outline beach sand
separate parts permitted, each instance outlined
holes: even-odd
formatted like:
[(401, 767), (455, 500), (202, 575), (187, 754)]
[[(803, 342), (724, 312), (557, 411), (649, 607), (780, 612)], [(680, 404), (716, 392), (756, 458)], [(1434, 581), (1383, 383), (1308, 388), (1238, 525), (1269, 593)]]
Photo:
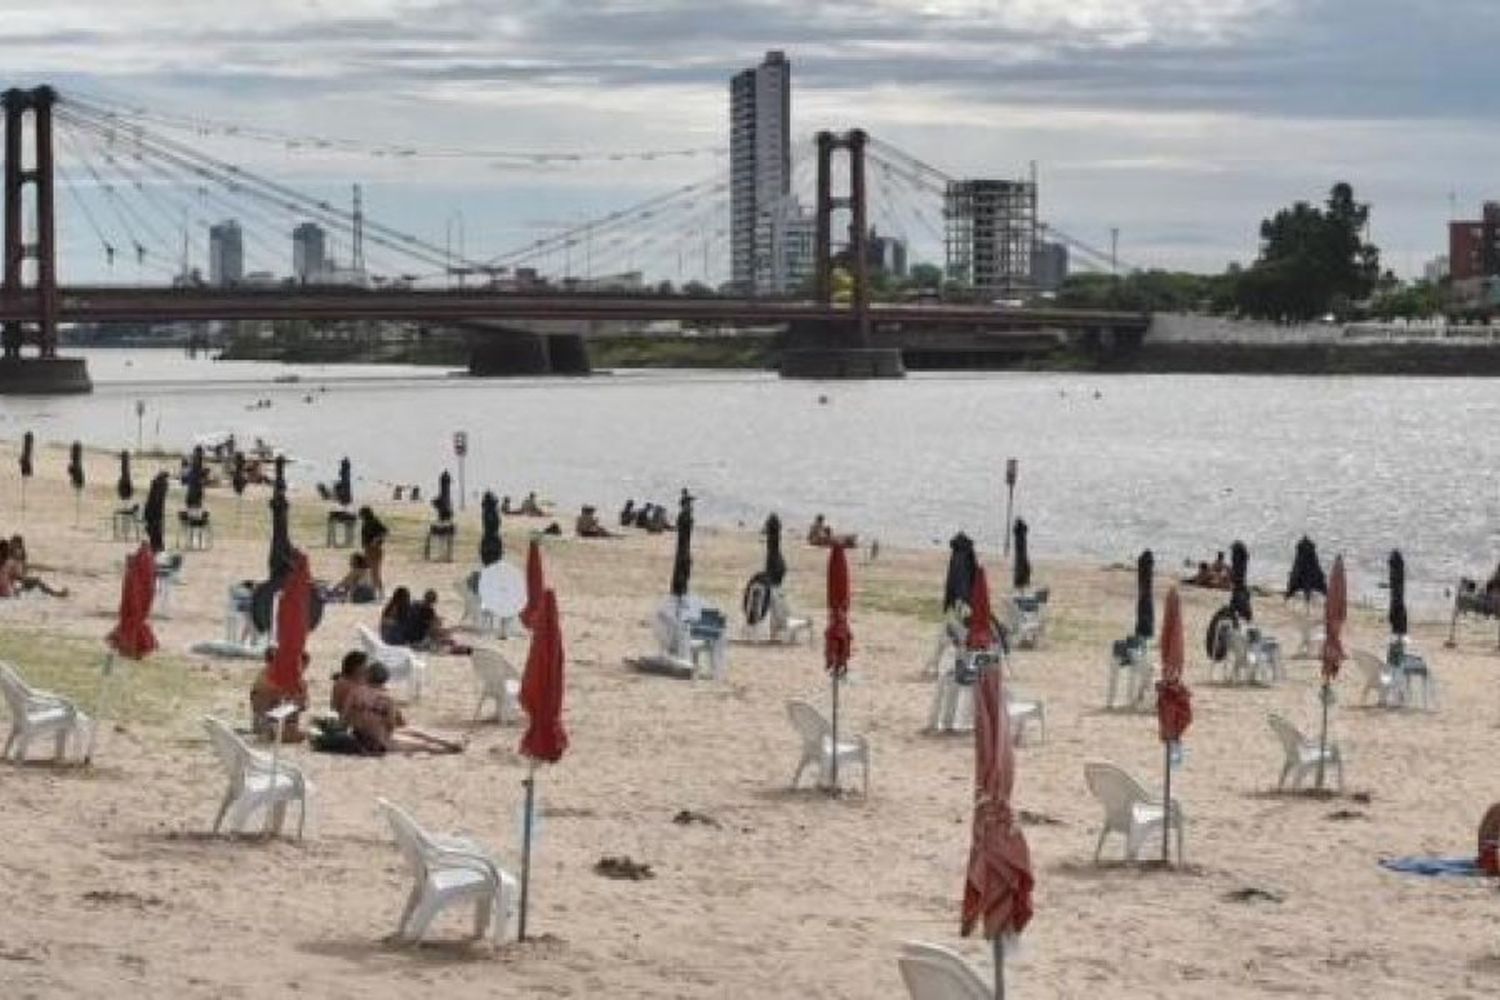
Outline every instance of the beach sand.
[[(547, 540), (546, 569), (560, 599), (567, 652), (569, 754), (541, 772), (529, 943), (469, 943), (463, 907), (436, 924), (436, 943), (413, 949), (389, 943), (410, 879), (375, 806), (377, 795), (399, 802), (431, 829), (481, 837), (518, 872), (523, 775), (518, 727), (480, 726), (461, 756), (354, 759), (287, 749), (315, 785), (306, 841), (248, 842), (207, 835), (224, 783), (199, 721), (210, 712), (244, 724), (252, 665), (191, 656), (190, 643), (220, 636), (228, 583), (265, 574), (266, 490), (251, 490), (240, 525), (228, 490), (210, 491), (217, 541), (211, 553), (190, 553), (167, 617), (156, 618), (162, 653), (122, 672), (121, 723), (106, 733), (93, 768), (0, 767), (0, 997), (653, 997), (904, 997), (895, 958), (907, 938), (956, 947), (989, 976), (987, 943), (958, 939), (958, 905), (968, 851), (972, 739), (923, 734), (932, 685), (920, 673), (933, 641), (947, 549), (895, 551), (853, 560), (855, 657), (843, 724), (874, 743), (870, 797), (786, 790), (799, 747), (785, 712), (787, 698), (829, 702), (819, 647), (733, 648), (726, 681), (693, 683), (633, 674), (621, 660), (653, 649), (649, 619), (669, 581), (672, 536)], [(1471, 622), (1454, 652), (1442, 647), (1447, 622), (1416, 622), (1413, 634), (1443, 681), (1440, 712), (1394, 712), (1358, 707), (1361, 676), (1348, 664), (1333, 727), (1348, 756), (1348, 796), (1331, 801), (1271, 794), (1283, 758), (1264, 717), (1275, 710), (1315, 734), (1317, 665), (1292, 660), (1289, 680), (1272, 690), (1207, 685), (1201, 634), (1224, 595), (1184, 590), (1195, 717), (1174, 786), (1188, 816), (1187, 868), (1168, 872), (1090, 862), (1101, 813), (1081, 780), (1086, 760), (1112, 759), (1157, 788), (1163, 759), (1153, 715), (1104, 713), (1107, 646), (1133, 623), (1134, 571), (1057, 562), (1043, 512), (1031, 512), (1038, 582), (1053, 588), (1052, 622), (1045, 648), (1016, 655), (1014, 690), (1046, 701), (1047, 736), (1020, 749), (1015, 806), (1048, 819), (1026, 827), (1036, 869), (1036, 916), (1007, 975), (1012, 997), (1481, 997), (1500, 987), (1500, 910), (1491, 883), (1398, 876), (1376, 865), (1384, 855), (1472, 855), (1478, 818), (1496, 795), (1489, 771), (1500, 713), (1494, 628)], [(63, 450), (44, 449), (22, 515), (11, 474), (0, 502), (6, 532), (22, 531), (44, 576), (74, 591), (67, 600), (25, 599), (0, 606), (0, 654), (43, 683), (93, 704), (126, 545), (107, 540), (116, 461), (90, 453), (83, 519), (76, 527)], [(463, 513), (455, 565), (420, 561), (427, 505), (376, 505), (391, 526), (387, 583), (438, 589), (449, 618), (458, 618), (453, 583), (468, 567), (478, 541), (478, 505)], [(695, 589), (732, 613), (762, 551), (753, 531), (700, 529), (695, 537)], [(476, 695), (467, 658), (435, 657), (427, 696), (408, 713), (431, 730), (465, 733)], [(311, 641), (313, 697), (322, 705), (338, 658), (378, 608), (331, 606)], [(806, 547), (789, 524), (786, 545), (794, 604), (820, 622), (826, 553)], [(294, 538), (307, 547), (319, 577), (337, 577), (348, 553), (322, 548), (324, 503), (294, 494)], [(1348, 645), (1380, 651), (1386, 634), (1380, 610), (1354, 608)], [(592, 870), (603, 855), (626, 855), (653, 868), (649, 881), (610, 881)], [(1280, 600), (1258, 600), (1259, 619), (1291, 649), (1296, 632)], [(508, 558), (521, 566), (526, 532), (542, 522), (506, 519)], [(680, 809), (711, 817), (713, 824), (674, 824)], [(519, 668), (527, 644), (513, 639), (502, 648)], [(140, 460), (135, 477), (142, 498), (152, 463)], [(1280, 901), (1230, 899), (1255, 887)], [(1259, 567), (1292, 556), (1286, 553), (1253, 553)], [(0, 447), (0, 468), (14, 470), (14, 450)], [(1005, 571), (989, 558), (999, 601)]]

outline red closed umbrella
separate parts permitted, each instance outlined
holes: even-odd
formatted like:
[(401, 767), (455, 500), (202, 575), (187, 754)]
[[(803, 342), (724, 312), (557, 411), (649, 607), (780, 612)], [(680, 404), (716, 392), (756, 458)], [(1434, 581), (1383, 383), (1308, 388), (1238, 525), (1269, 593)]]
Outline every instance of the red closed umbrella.
[(530, 859), (534, 812), (535, 772), (537, 761), (556, 763), (568, 748), (568, 738), (562, 722), (565, 656), (555, 593), (548, 588), (541, 595), (522, 682), (519, 700), (528, 715), (528, 725), (520, 744), (520, 752), (530, 759), (528, 775), (524, 780), (525, 802), (520, 913), (517, 936), (524, 941), (528, 908)]
[[(1004, 937), (1021, 933), (1033, 915), (1032, 893), (1034, 885), (1028, 845), (1009, 803), (1015, 783), (1014, 747), (1002, 687), (1002, 667), (997, 663), (983, 669), (977, 682), (975, 717), (976, 774), (972, 840), (962, 905), (961, 932), (966, 937), (978, 927), (992, 941), (995, 961), (995, 996), (1004, 997), (1003, 973)], [(976, 594), (982, 585), (976, 577)]]
[(970, 651), (981, 651), (991, 649), (995, 644), (995, 637), (992, 625), (992, 613), (986, 574), (983, 567), (976, 567), (969, 600), (970, 610), (970, 618), (966, 646)]
[(1157, 709), (1159, 734), (1164, 746), (1164, 798), (1167, 820), (1163, 824), (1162, 860), (1165, 864), (1169, 859), (1169, 845), (1170, 817), (1172, 808), (1171, 779), (1173, 748), (1180, 740), (1192, 721), (1191, 694), (1183, 680), (1185, 660), (1185, 642), (1180, 599), (1177, 589), (1173, 587), (1167, 595), (1163, 616), (1160, 653), (1162, 671), (1157, 686)]
[(294, 551), (292, 571), (283, 583), (276, 618), (276, 649), (267, 673), (267, 679), (270, 685), (288, 697), (303, 692), (303, 657), (312, 622), (312, 580), (307, 558), (304, 552)]
[(846, 553), (841, 545), (830, 546), (827, 574), (827, 603), (829, 620), (825, 632), (825, 668), (830, 676), (832, 687), (831, 733), (832, 753), (830, 794), (837, 794), (839, 789), (838, 764), (839, 683), (846, 673), (852, 652), (852, 632), (848, 618), (850, 603), (850, 581)]
[(156, 650), (159, 644), (148, 621), (156, 586), (156, 568), (154, 555), (147, 544), (142, 543), (137, 552), (127, 558), (123, 579), (118, 621), (106, 640), (115, 654), (131, 659), (138, 660)]
[(1323, 684), (1321, 694), (1322, 707), (1318, 766), (1316, 774), (1316, 785), (1319, 790), (1324, 787), (1325, 765), (1329, 708), (1333, 697), (1332, 686), (1345, 656), (1341, 641), (1340, 633), (1347, 616), (1347, 578), (1342, 554), (1335, 558), (1329, 577), (1325, 601), (1325, 634), (1321, 658)]
[(541, 560), (539, 543), (534, 537), (529, 544), (525, 575), (526, 587), (526, 604), (519, 616), (522, 623), (528, 630), (534, 630), (537, 626), (537, 618), (546, 588), (545, 577)]
[(102, 670), (101, 684), (95, 712), (95, 725), (90, 729), (84, 763), (91, 762), (97, 732), (102, 725), (108, 709), (109, 679), (113, 671), (115, 656), (121, 656), (133, 660), (141, 660), (159, 647), (149, 621), (156, 585), (156, 559), (149, 545), (143, 542), (135, 554), (127, 557), (124, 570), (118, 621), (105, 640), (110, 649)]

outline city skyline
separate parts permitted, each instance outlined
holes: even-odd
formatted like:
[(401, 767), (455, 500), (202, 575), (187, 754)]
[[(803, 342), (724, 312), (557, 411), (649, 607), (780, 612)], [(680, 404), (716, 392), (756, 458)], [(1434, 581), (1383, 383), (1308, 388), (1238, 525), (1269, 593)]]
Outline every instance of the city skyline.
[[(795, 65), (794, 143), (820, 127), (864, 127), (960, 176), (1022, 176), (1030, 159), (1040, 164), (1042, 217), (1097, 246), (1118, 226), (1122, 259), (1138, 265), (1213, 270), (1254, 256), (1259, 220), (1296, 199), (1319, 201), (1334, 181), (1346, 178), (1373, 207), (1373, 237), (1398, 273), (1412, 275), (1445, 249), (1450, 204), (1464, 217), (1492, 193), (1484, 170), (1496, 142), (1479, 125), (1488, 109), (1485, 41), (1500, 15), (1474, 0), (1441, 5), (1261, 0), (988, 4), (933, 1), (916, 12), (883, 0), (804, 9), (776, 2), (722, 7), (688, 3), (602, 4), (580, 12), (479, 3), (359, 2), (338, 7), (273, 2), (249, 11), (200, 12), (144, 2), (127, 11), (86, 0), (63, 9), (23, 0), (0, 31), (14, 54), (12, 84), (43, 82), (181, 113), (376, 143), (559, 150), (698, 149), (727, 146), (725, 86), (731, 74), (779, 47)], [(494, 253), (569, 222), (602, 214), (725, 166), (722, 159), (688, 157), (626, 172), (601, 166), (499, 169), (487, 162), (408, 163), (269, 149), (248, 153), (251, 165), (343, 202), (349, 182), (364, 181), (371, 215), (439, 241), (453, 214), (463, 214), (470, 253)], [(68, 218), (68, 272), (97, 278), (103, 263), (77, 251), (77, 221)], [(933, 259), (932, 248), (915, 239), (913, 259)], [(57, 67), (81, 65), (90, 73), (57, 73)]]

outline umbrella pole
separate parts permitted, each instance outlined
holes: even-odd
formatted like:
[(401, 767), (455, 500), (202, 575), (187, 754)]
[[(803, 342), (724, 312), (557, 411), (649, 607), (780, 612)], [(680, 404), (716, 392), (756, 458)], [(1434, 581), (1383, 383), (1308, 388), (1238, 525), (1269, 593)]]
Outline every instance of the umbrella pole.
[(992, 948), (994, 964), (994, 997), (998, 1000), (1004, 1000), (1005, 995), (1004, 970), (1004, 944), (1003, 937), (997, 934), (992, 940)]
[(1164, 812), (1162, 828), (1162, 850), (1161, 859), (1164, 864), (1170, 863), (1169, 838), (1172, 822), (1171, 771), (1172, 745), (1170, 741), (1164, 741)]
[(107, 655), (102, 668), (99, 694), (96, 700), (94, 725), (90, 727), (84, 757), (84, 764), (90, 764), (98, 731), (104, 722), (111, 677), (115, 659), (115, 654), (112, 649)]
[(1014, 483), (1007, 483), (1007, 492), (1006, 516), (1004, 530), (1004, 539), (1003, 558), (1008, 559), (1010, 555), (1011, 545)]
[(831, 734), (831, 786), (828, 794), (835, 795), (839, 794), (838, 752), (839, 685), (840, 677), (836, 668), (832, 672), (832, 711)]
[(522, 780), (525, 791), (522, 864), (518, 929), (518, 941), (525, 941), (529, 891), (529, 885), (534, 809), (534, 796), (536, 764), (534, 758), (530, 763), (527, 779)]
[(1321, 791), (1324, 787), (1329, 704), (1332, 692), (1329, 682), (1325, 680), (1322, 688), (1321, 699), (1322, 705), (1319, 750), (1319, 755), (1316, 774), (1316, 786)]
[(75, 527), (78, 526), (81, 519), (81, 491), (75, 490)]

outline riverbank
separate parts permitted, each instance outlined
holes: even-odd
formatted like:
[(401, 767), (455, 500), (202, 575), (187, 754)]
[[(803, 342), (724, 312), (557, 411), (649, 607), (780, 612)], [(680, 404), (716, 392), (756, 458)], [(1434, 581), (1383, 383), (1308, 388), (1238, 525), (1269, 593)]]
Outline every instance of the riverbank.
[[(869, 798), (786, 791), (799, 746), (784, 713), (789, 697), (828, 705), (820, 649), (732, 647), (726, 680), (689, 683), (631, 673), (621, 661), (652, 649), (650, 620), (671, 575), (672, 536), (544, 540), (548, 579), (559, 593), (568, 659), (568, 755), (538, 775), (542, 818), (534, 861), (530, 944), (466, 944), (464, 913), (438, 923), (438, 944), (406, 950), (388, 942), (411, 878), (373, 806), (377, 795), (396, 800), (431, 828), (480, 837), (517, 871), (522, 764), (516, 727), (471, 726), (476, 693), (466, 659), (434, 656), (427, 695), (406, 709), (414, 724), (465, 738), (463, 755), (370, 760), (285, 751), (313, 781), (312, 824), (304, 844), (235, 842), (206, 835), (224, 785), (198, 720), (210, 712), (243, 724), (252, 666), (191, 655), (191, 642), (220, 635), (226, 586), (265, 571), (266, 493), (252, 491), (242, 510), (226, 492), (210, 492), (215, 547), (186, 555), (183, 582), (156, 620), (162, 651), (118, 673), (117, 715), (91, 768), (0, 767), (0, 833), (7, 875), (0, 885), (0, 993), (39, 997), (244, 996), (278, 983), (311, 997), (517, 997), (899, 997), (898, 942), (916, 938), (955, 948), (986, 971), (988, 947), (956, 937), (972, 788), (972, 743), (922, 733), (931, 687), (921, 676), (937, 622), (945, 552), (892, 547), (853, 560), (855, 661), (842, 701), (846, 731), (868, 735), (875, 749)], [(1442, 650), (1443, 621), (1417, 621), (1413, 634), (1444, 686), (1439, 713), (1395, 713), (1359, 708), (1360, 671), (1346, 667), (1332, 719), (1357, 797), (1328, 801), (1271, 795), (1281, 758), (1264, 713), (1278, 711), (1311, 732), (1317, 714), (1317, 667), (1299, 660), (1275, 689), (1207, 685), (1200, 636), (1222, 593), (1184, 592), (1195, 719), (1174, 785), (1188, 815), (1188, 869), (1172, 873), (1090, 864), (1101, 813), (1081, 782), (1084, 761), (1111, 758), (1155, 786), (1162, 757), (1152, 716), (1102, 713), (1107, 648), (1134, 620), (1134, 573), (1032, 553), (1053, 608), (1045, 647), (1017, 654), (1013, 687), (1046, 703), (1047, 731), (1019, 750), (1017, 799), (1037, 870), (1037, 913), (1008, 977), (1027, 997), (1224, 998), (1367, 995), (1479, 997), (1500, 983), (1488, 883), (1394, 876), (1375, 864), (1384, 855), (1473, 853), (1495, 720), (1492, 628), (1473, 625), (1456, 652)], [(77, 523), (62, 448), (40, 450), (24, 513), (6, 496), (7, 527), (25, 532), (40, 573), (72, 596), (0, 603), (0, 655), (51, 687), (93, 706), (126, 545), (106, 540), (115, 462), (92, 452)], [(387, 580), (442, 593), (441, 612), (457, 617), (452, 583), (471, 566), (478, 512), (462, 515), (455, 565), (422, 562), (423, 505), (374, 503), (390, 527)], [(730, 613), (762, 557), (754, 532), (705, 528), (694, 535), (694, 589)], [(376, 609), (331, 604), (312, 640), (311, 694), (322, 705), (336, 660)], [(801, 524), (787, 525), (790, 599), (821, 622), (825, 552), (798, 543)], [(321, 548), (323, 505), (301, 490), (292, 497), (293, 532), (324, 579), (340, 572), (348, 551)], [(1379, 650), (1385, 633), (1378, 609), (1354, 608), (1348, 645)], [(611, 881), (593, 871), (602, 855), (626, 855), (653, 868), (648, 881)], [(1296, 624), (1280, 601), (1259, 602), (1257, 622), (1295, 647)], [(518, 562), (535, 520), (506, 519), (507, 558)], [(527, 644), (513, 639), (503, 651), (519, 667)], [(1005, 598), (1005, 567), (994, 566), (997, 603)], [(0, 445), (0, 467), (14, 468), (14, 447)], [(709, 822), (673, 822), (685, 809)]]

